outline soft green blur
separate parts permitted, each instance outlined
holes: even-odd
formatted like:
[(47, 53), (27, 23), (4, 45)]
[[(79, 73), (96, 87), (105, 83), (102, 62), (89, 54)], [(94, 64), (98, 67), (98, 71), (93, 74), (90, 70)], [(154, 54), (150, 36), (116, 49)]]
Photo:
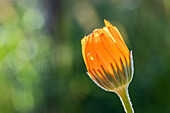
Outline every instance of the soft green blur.
[(81, 39), (90, 33), (96, 28), (100, 28), (104, 26), (103, 20), (105, 19), (109, 21), (119, 29), (124, 38), (126, 43), (130, 50), (133, 50), (135, 73), (132, 81), (129, 87), (129, 92), (135, 113), (170, 113), (170, 25), (170, 0), (0, 0), (0, 113), (123, 113), (124, 111), (118, 96), (114, 93), (106, 92), (97, 86), (86, 74), (86, 68), (81, 53)]

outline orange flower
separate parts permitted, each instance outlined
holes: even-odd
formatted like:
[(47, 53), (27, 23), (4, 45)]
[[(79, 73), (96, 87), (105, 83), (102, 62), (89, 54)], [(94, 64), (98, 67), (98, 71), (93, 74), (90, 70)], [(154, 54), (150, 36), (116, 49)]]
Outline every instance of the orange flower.
[(118, 29), (109, 22), (105, 20), (104, 21), (104, 22), (106, 26), (100, 29), (96, 29), (89, 35), (84, 37), (81, 41), (83, 58), (85, 62), (87, 70), (88, 70), (88, 74), (93, 81), (99, 86), (104, 89), (108, 91), (116, 91), (119, 87), (124, 86), (128, 86), (132, 78), (133, 72), (132, 58), (132, 54), (128, 49)]

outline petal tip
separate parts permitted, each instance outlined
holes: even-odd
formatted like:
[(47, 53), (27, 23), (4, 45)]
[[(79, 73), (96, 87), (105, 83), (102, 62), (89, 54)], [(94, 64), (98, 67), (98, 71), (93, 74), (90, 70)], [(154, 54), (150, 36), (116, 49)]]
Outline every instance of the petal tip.
[(113, 25), (108, 21), (105, 19), (104, 20), (105, 26), (108, 27)]

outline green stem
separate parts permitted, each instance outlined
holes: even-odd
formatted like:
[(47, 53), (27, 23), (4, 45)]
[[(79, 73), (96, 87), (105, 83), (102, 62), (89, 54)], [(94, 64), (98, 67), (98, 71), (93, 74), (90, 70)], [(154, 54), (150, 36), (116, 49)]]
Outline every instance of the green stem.
[(116, 92), (119, 96), (122, 103), (126, 112), (127, 113), (134, 113), (134, 110), (133, 110), (131, 102), (128, 94), (128, 90), (126, 86), (124, 86), (120, 87), (120, 88), (116, 90)]

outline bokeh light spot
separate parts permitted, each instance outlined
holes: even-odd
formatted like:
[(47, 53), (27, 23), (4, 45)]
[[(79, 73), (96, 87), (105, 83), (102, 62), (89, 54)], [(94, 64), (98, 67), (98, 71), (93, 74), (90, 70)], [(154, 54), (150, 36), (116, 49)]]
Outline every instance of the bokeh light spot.
[(33, 59), (37, 54), (37, 47), (36, 43), (30, 40), (25, 39), (21, 40), (21, 41), (18, 46), (16, 50), (16, 51), (18, 58), (20, 58), (22, 60), (27, 61)]
[(34, 8), (30, 9), (27, 9), (29, 10), (25, 12), (23, 19), (23, 21), (26, 27), (32, 30), (38, 29), (43, 27), (45, 20), (43, 13), (39, 10), (37, 9), (32, 9)]

